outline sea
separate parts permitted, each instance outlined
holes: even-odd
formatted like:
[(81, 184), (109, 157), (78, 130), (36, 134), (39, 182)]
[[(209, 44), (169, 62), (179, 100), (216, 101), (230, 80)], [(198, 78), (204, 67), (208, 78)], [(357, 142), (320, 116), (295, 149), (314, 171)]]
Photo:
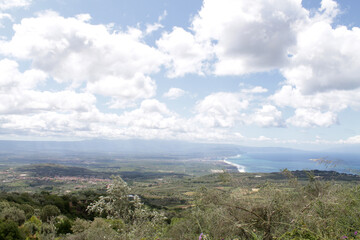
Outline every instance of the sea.
[(352, 153), (331, 153), (331, 154), (308, 152), (302, 153), (296, 152), (298, 153), (252, 153), (240, 154), (222, 159), (226, 163), (230, 164), (238, 168), (238, 172), (278, 172), (284, 169), (293, 170), (331, 170), (346, 173), (351, 173), (356, 174), (360, 173), (360, 155)]

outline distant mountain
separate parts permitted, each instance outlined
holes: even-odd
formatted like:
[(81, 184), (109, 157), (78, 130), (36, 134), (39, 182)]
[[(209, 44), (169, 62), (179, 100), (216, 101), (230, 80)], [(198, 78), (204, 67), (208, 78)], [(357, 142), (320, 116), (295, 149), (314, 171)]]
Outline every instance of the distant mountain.
[(304, 151), (287, 148), (274, 148), (268, 147), (264, 148), (260, 147), (249, 147), (230, 144), (195, 143), (182, 141), (168, 140), (142, 140), (138, 139), (124, 140), (101, 140), (91, 140), (66, 142), (54, 141), (0, 141), (0, 153), (8, 153), (6, 154), (20, 153), (27, 154), (31, 153), (35, 154), (48, 153), (60, 153), (64, 154), (69, 153), (74, 153), (79, 154), (84, 153), (124, 155), (149, 156), (158, 156), (195, 157), (205, 157), (228, 156), (233, 156), (238, 154), (247, 153), (300, 153)]
[(360, 144), (355, 144), (351, 145), (338, 146), (328, 149), (324, 150), (324, 152), (337, 153), (355, 153), (360, 154)]

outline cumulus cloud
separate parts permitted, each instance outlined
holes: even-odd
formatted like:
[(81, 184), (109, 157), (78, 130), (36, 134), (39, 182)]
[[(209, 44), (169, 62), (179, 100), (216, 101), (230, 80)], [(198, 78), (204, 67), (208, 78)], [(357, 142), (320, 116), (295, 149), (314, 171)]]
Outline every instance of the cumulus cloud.
[(92, 93), (101, 95), (106, 96), (111, 96), (112, 100), (109, 104), (111, 108), (125, 108), (133, 105), (133, 100), (138, 99), (145, 98), (149, 98), (154, 96), (156, 89), (156, 83), (151, 78), (140, 73), (135, 73), (131, 80), (122, 78), (121, 76), (104, 76), (101, 81), (89, 82), (87, 84), (87, 90)]
[(131, 101), (139, 99), (152, 97), (155, 93), (156, 87), (154, 82), (149, 75), (158, 71), (165, 58), (159, 51), (143, 43), (141, 30), (130, 28), (126, 32), (118, 31), (109, 31), (108, 26), (102, 25), (93, 25), (89, 23), (90, 15), (81, 15), (71, 18), (65, 18), (54, 12), (47, 11), (34, 18), (28, 18), (22, 19), (21, 23), (14, 25), (15, 34), (10, 41), (2, 43), (1, 51), (5, 54), (18, 58), (32, 61), (32, 66), (47, 73), (58, 82), (62, 83), (66, 82), (71, 83), (73, 87), (79, 87), (85, 82), (87, 86), (87, 90), (93, 93), (111, 97), (123, 101)]
[(45, 111), (67, 111), (71, 110), (78, 111), (86, 111), (92, 108), (96, 100), (94, 96), (88, 93), (78, 93), (69, 90), (56, 92), (43, 91), (39, 91), (35, 89), (39, 84), (44, 83), (48, 76), (42, 71), (34, 69), (23, 72), (20, 72), (18, 63), (12, 60), (6, 59), (0, 60), (0, 114), (21, 114)]
[(7, 19), (11, 21), (13, 21), (13, 18), (11, 14), (2, 11), (5, 11), (13, 8), (26, 7), (30, 5), (32, 1), (30, 0), (0, 0), (0, 28), (4, 27), (2, 23), (2, 20)]
[(141, 104), (139, 108), (132, 111), (126, 112), (121, 116), (125, 124), (129, 127), (133, 127), (153, 129), (173, 129), (175, 121), (177, 121), (176, 114), (172, 112), (168, 109), (164, 103), (162, 103), (155, 99), (145, 99)]
[(250, 124), (254, 123), (262, 127), (284, 127), (284, 122), (282, 116), (282, 114), (275, 106), (271, 105), (263, 105), (261, 109), (257, 109), (247, 120), (249, 125)]
[(288, 119), (287, 118), (287, 123), (297, 127), (328, 127), (338, 122), (337, 117), (334, 113), (329, 111), (325, 112), (322, 112), (318, 110), (313, 109), (299, 108), (300, 109), (296, 109), (295, 114), (294, 116)]
[(59, 137), (77, 137), (81, 138), (88, 137), (108, 137), (110, 138), (115, 137), (122, 138), (118, 128), (115, 128), (116, 124), (119, 120), (118, 116), (114, 114), (105, 114), (98, 111), (98, 110), (94, 108), (85, 112), (78, 112), (74, 111), (68, 112), (61, 112), (51, 111), (34, 114), (20, 115), (11, 114), (5, 115), (0, 115), (0, 128), (2, 132), (7, 131), (20, 135), (46, 136)]
[(256, 138), (250, 138), (250, 140), (257, 141), (262, 141), (260, 142), (265, 141), (273, 141), (274, 139), (263, 136), (260, 136)]
[(174, 27), (171, 33), (165, 32), (162, 36), (156, 43), (159, 49), (163, 52), (168, 55), (169, 61), (167, 64), (168, 72), (168, 76), (171, 78), (184, 76), (187, 73), (194, 73), (198, 74), (203, 75), (206, 69), (206, 65), (204, 63), (211, 55), (211, 48), (207, 45), (202, 42), (199, 42), (192, 33), (187, 31), (182, 28), (178, 27)]
[[(326, 18), (332, 22), (332, 19), (336, 17), (340, 12), (339, 7), (337, 2), (333, 0), (322, 0), (321, 2), (321, 6), (319, 10), (322, 14), (320, 16), (323, 19)], [(318, 14), (317, 17), (319, 17), (319, 16)]]
[[(295, 109), (295, 115), (288, 120), (287, 123), (300, 127), (312, 127), (316, 126), (321, 127), (329, 127), (330, 125), (338, 123), (337, 116), (339, 112), (348, 108), (356, 110), (360, 108), (360, 88), (349, 90), (333, 90), (325, 92), (320, 92), (309, 95), (302, 94), (300, 90), (289, 85), (285, 85), (277, 92), (273, 95), (269, 97), (278, 107), (291, 107)], [(312, 121), (311, 118), (315, 118)], [(301, 121), (305, 121), (302, 124)]]
[(0, 10), (7, 10), (12, 8), (21, 7), (26, 7), (30, 5), (32, 1), (33, 0), (0, 0)]
[(159, 23), (156, 23), (152, 24), (147, 24), (146, 27), (145, 33), (147, 34), (151, 34), (151, 33), (156, 31), (164, 27), (163, 26), (163, 25)]
[(281, 68), (281, 72), (286, 79), (284, 86), (271, 97), (275, 104), (281, 107), (287, 106), (295, 108), (295, 115), (287, 120), (287, 123), (300, 127), (326, 127), (338, 123), (337, 116), (340, 111), (349, 108), (358, 109), (360, 105), (360, 83), (359, 79), (360, 59), (360, 30), (357, 26), (350, 29), (348, 27), (339, 25), (335, 27), (332, 26), (333, 20), (340, 12), (337, 2), (330, 0), (322, 0), (321, 6), (312, 18), (309, 18), (297, 31), (297, 44), (290, 49), (291, 56), (289, 63)]
[(340, 140), (339, 143), (352, 144), (360, 144), (360, 135), (356, 135), (356, 136), (349, 137), (348, 139), (344, 140)]
[(265, 88), (261, 86), (257, 86), (252, 88), (247, 88), (246, 90), (246, 88), (241, 90), (242, 93), (248, 93), (253, 94), (260, 93), (264, 93), (268, 92), (268, 89)]
[(209, 95), (202, 100), (198, 102), (195, 108), (196, 113), (195, 120), (209, 127), (232, 127), (239, 121), (241, 121), (241, 111), (247, 108), (250, 102), (246, 99), (243, 99), (241, 95), (237, 93), (219, 92)]
[(47, 74), (41, 71), (36, 69), (28, 70), (23, 73), (19, 72), (19, 64), (15, 61), (7, 59), (2, 59), (0, 62), (0, 88), (1, 92), (6, 92), (14, 88), (22, 90), (25, 89), (30, 89), (36, 87), (38, 83), (46, 81)]
[[(360, 109), (360, 44), (360, 31), (358, 27), (332, 26), (334, 18), (340, 13), (338, 4), (333, 0), (322, 0), (320, 8), (312, 15), (302, 7), (300, 0), (226, 0), (221, 2), (214, 0), (204, 0), (202, 9), (193, 17), (190, 28), (173, 27), (169, 32), (163, 32), (155, 47), (148, 46), (143, 38), (162, 27), (161, 21), (165, 14), (155, 23), (146, 25), (146, 30), (142, 31), (136, 28), (114, 31), (114, 25), (91, 25), (91, 16), (87, 14), (66, 18), (52, 11), (43, 12), (32, 18), (26, 18), (14, 26), (14, 36), (9, 40), (1, 40), (0, 52), (8, 57), (31, 62), (30, 70), (20, 71), (16, 61), (5, 59), (0, 61), (0, 131), (11, 131), (23, 134), (76, 136), (81, 137), (146, 138), (169, 138), (191, 140), (236, 140), (245, 138), (235, 129), (241, 125), (253, 124), (263, 127), (282, 127), (286, 124), (298, 127), (328, 127), (339, 122), (336, 114), (347, 108)], [(237, 92), (219, 92), (211, 94), (196, 103), (193, 116), (186, 120), (155, 99), (156, 83), (152, 76), (161, 70), (165, 65), (169, 79), (189, 74), (240, 75), (278, 69), (285, 79), (282, 86), (267, 100), (264, 96), (269, 90), (261, 86), (241, 89)], [(103, 113), (96, 108), (96, 98), (100, 95), (109, 100), (106, 106), (110, 108), (132, 108), (118, 114)], [(0, 1), (0, 11), (16, 7), (26, 7), (31, 1), (19, 0)], [(51, 78), (65, 88), (56, 92), (38, 89)], [(185, 91), (179, 88), (171, 88), (162, 97), (174, 100), (184, 95)], [(284, 121), (281, 110), (288, 107), (294, 108), (294, 115)], [(261, 136), (251, 140), (262, 141), (275, 140)], [(358, 135), (343, 141), (349, 143), (358, 141)], [(0, 18), (11, 18), (10, 14), (0, 13)]]
[(312, 108), (319, 109), (327, 111), (339, 112), (349, 107), (356, 109), (360, 108), (360, 89), (347, 90), (334, 90), (326, 92), (317, 93), (310, 95), (306, 95), (302, 94), (300, 90), (289, 85), (285, 85), (278, 91), (273, 95), (269, 97), (275, 104), (281, 107), (304, 108)]
[(265, 71), (284, 66), (287, 61), (288, 48), (296, 44), (296, 29), (298, 24), (302, 21), (306, 20), (308, 13), (301, 5), (301, 1), (283, 0), (269, 1), (271, 0), (254, 1), (248, 0), (244, 1), (230, 0), (223, 1), (209, 0), (204, 0), (202, 8), (192, 22), (192, 28), (197, 38), (206, 41), (210, 41), (214, 43), (214, 50), (218, 60), (215, 65), (215, 74), (222, 75), (235, 75), (261, 71)]
[(26, 90), (17, 94), (14, 92), (0, 94), (0, 114), (25, 114), (33, 112), (52, 111), (87, 111), (93, 107), (96, 100), (94, 96), (90, 94), (86, 93), (77, 93), (72, 91), (68, 91), (52, 92), (46, 91), (42, 92), (30, 90)]
[(296, 87), (304, 94), (310, 94), (318, 92), (323, 92), (331, 90), (349, 90), (360, 87), (359, 74), (360, 76), (360, 29), (356, 27), (349, 29), (343, 25), (333, 29), (331, 24), (324, 21), (320, 21), (311, 25), (299, 34), (297, 46), (289, 66), (282, 69), (282, 72), (288, 83)]
[(31, 135), (51, 137), (71, 137), (86, 138), (101, 137), (119, 139), (139, 138), (146, 139), (167, 139), (219, 141), (220, 140), (226, 142), (236, 141), (244, 138), (241, 134), (235, 131), (231, 132), (220, 128), (215, 128), (210, 131), (204, 126), (187, 119), (183, 119), (173, 112), (168, 109), (165, 104), (155, 99), (146, 99), (141, 103), (140, 107), (131, 111), (126, 111), (122, 114), (115, 114), (103, 113), (95, 108), (90, 109), (84, 112), (80, 112), (72, 111), (68, 112), (50, 111), (24, 115), (14, 114), (0, 115), (0, 132), (21, 135)]
[(151, 34), (151, 33), (156, 31), (164, 27), (161, 23), (161, 22), (167, 15), (167, 11), (165, 10), (162, 15), (159, 16), (158, 21), (152, 24), (146, 24), (146, 28), (145, 33), (147, 35)]
[(163, 97), (170, 99), (176, 99), (182, 96), (186, 93), (185, 91), (179, 88), (170, 88), (167, 92), (163, 94)]

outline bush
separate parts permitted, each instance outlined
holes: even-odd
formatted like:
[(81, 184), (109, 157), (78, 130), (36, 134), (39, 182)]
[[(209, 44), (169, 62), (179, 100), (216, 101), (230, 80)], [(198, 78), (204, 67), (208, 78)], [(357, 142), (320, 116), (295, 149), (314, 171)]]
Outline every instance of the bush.
[(1, 213), (0, 216), (1, 219), (7, 220), (11, 220), (15, 222), (19, 225), (22, 225), (25, 221), (26, 219), (24, 211), (19, 209), (15, 207), (10, 207), (8, 208), (4, 208)]
[(47, 205), (42, 208), (40, 217), (43, 222), (47, 222), (54, 218), (55, 217), (59, 215), (60, 215), (61, 212), (60, 212), (59, 208), (54, 205)]
[(59, 220), (55, 225), (57, 234), (63, 234), (72, 233), (72, 224), (70, 220), (66, 217), (64, 217), (60, 219)]
[(8, 220), (6, 221), (0, 222), (0, 239), (3, 240), (24, 240), (25, 238), (24, 234), (19, 230), (18, 226), (14, 221)]

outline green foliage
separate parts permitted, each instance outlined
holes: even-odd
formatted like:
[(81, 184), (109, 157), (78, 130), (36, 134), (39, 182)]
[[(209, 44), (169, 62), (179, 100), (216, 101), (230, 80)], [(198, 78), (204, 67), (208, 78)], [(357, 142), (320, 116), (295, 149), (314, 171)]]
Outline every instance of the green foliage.
[(18, 206), (19, 208), (20, 209), (24, 211), (26, 218), (27, 219), (28, 219), (33, 216), (33, 215), (35, 212), (35, 210), (31, 205), (27, 204), (22, 204)]
[(72, 233), (72, 222), (66, 217), (60, 217), (62, 218), (58, 218), (56, 223), (55, 225), (57, 234), (63, 234)]
[[(99, 192), (85, 191), (76, 195), (57, 196), (47, 192), (36, 194), (0, 193), (0, 217), (15, 220), (16, 227), (11, 231), (25, 232), (27, 239), (48, 240), (54, 239), (69, 240), (115, 239), (126, 240), (141, 239), (148, 240), (161, 239), (165, 240), (176, 239), (199, 239), (199, 235), (203, 233), (202, 238), (210, 240), (257, 239), (293, 239), (332, 240), (347, 236), (349, 240), (359, 238), (356, 231), (360, 230), (360, 187), (351, 183), (356, 177), (332, 172), (314, 172), (299, 171), (291, 172), (285, 169), (281, 174), (277, 173), (263, 174), (259, 178), (254, 174), (234, 174), (226, 173), (166, 182), (162, 180), (129, 184), (132, 188), (118, 176), (100, 196)], [(27, 215), (28, 220), (24, 224), (25, 217), (15, 218), (21, 211)], [(142, 202), (151, 203), (159, 203), (157, 210)], [(327, 182), (323, 179), (335, 179), (350, 180), (346, 183), (333, 180)], [(174, 203), (181, 206), (173, 209)], [(85, 215), (86, 204), (88, 211), (89, 215)], [(42, 221), (35, 216), (41, 217)]]
[(169, 227), (167, 235), (170, 239), (180, 235), (182, 239), (193, 239), (202, 232), (210, 239), (311, 239), (315, 240), (320, 239), (339, 239), (343, 236), (353, 236), (356, 231), (360, 229), (360, 190), (358, 186), (339, 184), (323, 181), (309, 173), (309, 182), (305, 185), (299, 184), (291, 175), (289, 185), (265, 184), (255, 192), (249, 191), (238, 192), (241, 188), (230, 191), (215, 188), (202, 188), (198, 193), (193, 207), (180, 219), (174, 219)]
[(79, 192), (71, 196), (67, 195), (60, 196), (47, 192), (43, 192), (34, 194), (22, 193), (16, 193), (14, 192), (10, 193), (0, 192), (0, 213), (2, 208), (7, 207), (14, 206), (24, 211), (27, 219), (35, 214), (41, 215), (38, 211), (40, 211), (43, 206), (49, 205), (53, 205), (59, 208), (62, 214), (72, 218), (80, 217), (86, 219), (93, 219), (93, 215), (88, 213), (86, 209), (89, 203), (90, 202), (96, 200), (100, 194), (98, 192), (90, 191), (83, 192)]
[(90, 228), (91, 223), (88, 221), (83, 219), (77, 218), (73, 223), (71, 230), (75, 233), (79, 233), (83, 232), (89, 228)]
[(42, 221), (45, 222), (50, 221), (55, 217), (59, 215), (60, 215), (61, 212), (60, 212), (59, 208), (53, 205), (47, 205), (43, 207), (41, 211), (41, 215), (40, 216)]
[(38, 235), (40, 230), (41, 230), (42, 223), (40, 219), (39, 219), (35, 216), (33, 216), (23, 224), (22, 228), (25, 234), (28, 239), (37, 239), (37, 235)]
[(22, 233), (15, 222), (10, 220), (6, 220), (8, 221), (4, 221), (0, 222), (0, 240), (24, 240), (25, 238), (24, 234)]
[(9, 202), (5, 201), (1, 201), (0, 204), (0, 211), (1, 213), (4, 209), (9, 208), (10, 208), (10, 206)]
[(56, 236), (56, 229), (53, 223), (46, 223), (46, 222), (42, 224), (39, 235), (39, 239), (42, 240), (54, 240)]
[(164, 229), (163, 226), (165, 218), (165, 215), (155, 210), (151, 210), (142, 203), (137, 195), (130, 195), (131, 190), (125, 181), (124, 181), (119, 177), (115, 177), (113, 183), (108, 186), (108, 187), (106, 196), (101, 196), (98, 200), (91, 204), (89, 206), (88, 210), (105, 216), (110, 219), (120, 219), (124, 221), (124, 226), (118, 222), (115, 226), (112, 221), (112, 229), (116, 229), (117, 232), (121, 232), (122, 237), (125, 239), (153, 239), (160, 235)]
[(287, 232), (280, 237), (278, 238), (281, 239), (285, 239), (302, 240), (321, 240), (321, 238), (317, 236), (313, 233), (307, 229), (296, 228), (289, 232)]
[[(74, 222), (75, 229), (73, 228), (75, 234), (73, 235), (68, 236), (64, 239), (69, 240), (96, 240), (100, 239), (113, 240), (120, 239), (120, 236), (118, 232), (113, 229), (111, 223), (110, 223), (104, 219), (100, 218), (95, 218), (93, 222), (88, 225), (89, 224), (84, 224), (84, 222), (78, 220)], [(81, 227), (78, 226), (81, 225)]]
[(107, 196), (100, 196), (99, 200), (92, 203), (88, 206), (88, 211), (91, 212), (99, 213), (100, 215), (107, 216), (111, 218), (118, 218), (128, 220), (130, 220), (132, 216), (132, 203), (129, 198), (130, 193), (130, 189), (125, 181), (124, 181), (119, 177), (115, 177), (112, 184), (108, 185), (107, 192)]
[(24, 223), (26, 219), (24, 211), (19, 209), (15, 207), (9, 207), (3, 209), (0, 215), (0, 219), (9, 220), (16, 222), (19, 226), (20, 225)]

